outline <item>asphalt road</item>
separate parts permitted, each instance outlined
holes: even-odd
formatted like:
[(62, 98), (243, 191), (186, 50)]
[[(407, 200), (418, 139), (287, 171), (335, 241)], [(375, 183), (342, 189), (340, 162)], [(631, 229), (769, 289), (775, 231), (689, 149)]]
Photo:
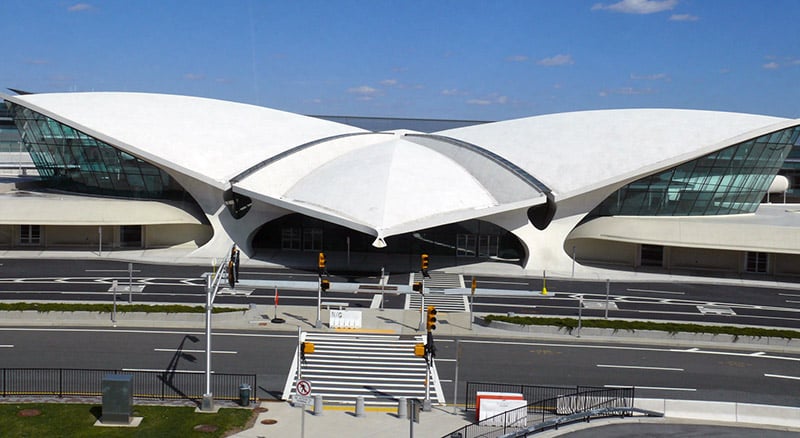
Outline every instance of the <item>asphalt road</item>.
[[(605, 281), (580, 281), (569, 279), (547, 278), (548, 298), (535, 293), (542, 289), (542, 278), (478, 276), (478, 293), (474, 296), (473, 311), (481, 313), (508, 313), (578, 317), (579, 304), (583, 298), (582, 317), (602, 317), (608, 301), (608, 316), (618, 318), (686, 321), (708, 323), (757, 325), (800, 329), (800, 289), (787, 289), (716, 284), (673, 283), (610, 282), (607, 295)], [(203, 273), (209, 271), (209, 267), (133, 264), (130, 277), (127, 262), (104, 261), (3, 259), (0, 263), (0, 300), (11, 301), (40, 300), (63, 301), (95, 301), (108, 302), (112, 301), (111, 284), (116, 279), (121, 288), (128, 285), (143, 286), (145, 290), (128, 295), (121, 293), (117, 299), (142, 302), (201, 304), (205, 302)], [(308, 282), (309, 290), (280, 290), (280, 303), (287, 305), (316, 305), (316, 272), (273, 268), (244, 268), (240, 275), (244, 279)], [(218, 297), (216, 302), (222, 304), (271, 304), (274, 300), (275, 290), (254, 288), (248, 295)], [(360, 273), (332, 272), (330, 282), (378, 285), (379, 276)], [(357, 294), (329, 292), (325, 296), (326, 301), (346, 301), (353, 307), (369, 307), (372, 301), (372, 293)], [(385, 308), (404, 308), (405, 296), (386, 293)], [(482, 295), (481, 290), (502, 288), (518, 295), (509, 297)], [(390, 285), (410, 283), (408, 274), (388, 276)]]
[[(464, 381), (520, 383), (534, 385), (636, 386), (636, 397), (695, 399), (800, 406), (800, 355), (716, 349), (712, 350), (589, 343), (557, 343), (493, 340), (471, 338), (459, 339), (457, 352), (455, 339), (438, 338), (436, 365), (446, 398), (451, 401), (456, 377), (459, 383), (459, 403), (464, 401)], [(110, 368), (148, 370), (204, 370), (204, 334), (197, 331), (169, 330), (147, 330), (26, 328), (22, 329), (0, 328), (0, 368), (21, 367)], [(283, 390), (296, 346), (296, 335), (289, 333), (224, 332), (214, 334), (212, 348), (214, 372), (258, 374), (260, 397), (278, 396)]]

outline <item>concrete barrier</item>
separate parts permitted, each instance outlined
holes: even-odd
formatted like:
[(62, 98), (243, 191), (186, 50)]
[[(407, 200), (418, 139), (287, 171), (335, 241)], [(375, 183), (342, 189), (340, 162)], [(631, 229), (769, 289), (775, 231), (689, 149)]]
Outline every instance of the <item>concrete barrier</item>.
[(753, 424), (784, 427), (800, 430), (800, 408), (794, 407), (728, 402), (661, 399), (641, 399), (637, 398), (633, 407), (664, 413), (665, 418), (689, 420)]

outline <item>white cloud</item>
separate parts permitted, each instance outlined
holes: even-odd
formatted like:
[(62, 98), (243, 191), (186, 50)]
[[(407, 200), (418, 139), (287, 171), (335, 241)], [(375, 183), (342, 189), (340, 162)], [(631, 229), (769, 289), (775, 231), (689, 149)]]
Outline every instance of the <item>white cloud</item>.
[(688, 14), (674, 14), (670, 17), (669, 21), (698, 21), (699, 17), (694, 15)]
[(500, 95), (496, 93), (494, 93), (484, 98), (469, 99), (465, 102), (472, 105), (483, 105), (481, 106), (496, 104), (503, 105), (508, 103), (509, 101), (508, 97), (504, 95)]
[(775, 70), (773, 69), (778, 69), (780, 66), (781, 65), (776, 62), (773, 61), (762, 65), (763, 68), (766, 69)]
[(591, 10), (606, 10), (623, 13), (634, 14), (648, 14), (660, 12), (673, 9), (677, 4), (679, 0), (623, 0), (616, 3), (606, 5), (602, 3), (598, 3), (593, 6)]
[(347, 89), (348, 93), (364, 95), (372, 95), (376, 94), (380, 91), (372, 87), (365, 85), (361, 85), (363, 86), (354, 87)]
[(70, 12), (78, 12), (92, 10), (93, 6), (87, 3), (78, 3), (71, 6), (69, 6), (67, 10)]
[(528, 56), (522, 55), (512, 55), (514, 56), (509, 56), (506, 61), (515, 62), (524, 62), (528, 60)]
[(575, 63), (571, 55), (560, 54), (555, 56), (541, 59), (542, 60), (537, 61), (537, 64), (549, 67), (553, 66), (557, 66), (570, 65)]
[(623, 87), (621, 88), (605, 90), (601, 90), (598, 94), (602, 97), (613, 95), (635, 95), (652, 94), (656, 92), (651, 88), (641, 88), (639, 89), (631, 87)]
[(353, 87), (347, 90), (348, 93), (357, 95), (357, 99), (364, 101), (369, 101), (374, 99), (381, 94), (381, 90), (371, 87), (367, 85), (361, 85), (363, 86)]
[(390, 86), (394, 86), (398, 84), (398, 81), (395, 79), (387, 79), (380, 82), (381, 85)]
[(44, 59), (30, 59), (25, 61), (26, 64), (35, 65), (44, 65), (49, 64), (49, 61)]
[(201, 74), (191, 73), (187, 73), (183, 75), (183, 78), (187, 80), (193, 80), (193, 81), (197, 80), (201, 80), (205, 79), (205, 76)]
[(453, 96), (466, 95), (467, 93), (461, 90), (457, 89), (453, 88), (455, 89), (445, 89), (441, 91), (441, 94), (447, 96)]
[(654, 81), (658, 80), (669, 81), (672, 79), (665, 73), (658, 73), (656, 74), (644, 75), (630, 74), (630, 78), (634, 80), (650, 80)]

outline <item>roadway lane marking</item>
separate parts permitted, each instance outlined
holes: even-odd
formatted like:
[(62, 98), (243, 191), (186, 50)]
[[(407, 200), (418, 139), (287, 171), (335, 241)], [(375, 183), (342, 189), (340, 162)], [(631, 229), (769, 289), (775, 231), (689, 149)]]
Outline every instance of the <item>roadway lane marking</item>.
[(763, 354), (743, 353), (712, 351), (703, 351), (698, 348), (692, 348), (690, 349), (670, 349), (669, 352), (680, 352), (702, 354), (730, 356), (745, 357), (755, 358), (776, 359), (781, 360), (796, 361), (800, 362), (800, 357), (794, 357), (778, 356)]
[(781, 293), (780, 293), (777, 295), (781, 296), (798, 297), (800, 297), (800, 294)]
[(685, 295), (685, 292), (664, 291), (660, 290), (656, 290), (638, 289), (628, 288), (630, 289), (625, 289), (630, 292), (651, 293), (671, 294), (676, 295)]
[(659, 367), (637, 366), (619, 365), (597, 364), (596, 367), (607, 368), (612, 368), (633, 369), (650, 370), (671, 371), (684, 371), (684, 369), (682, 368)]
[[(118, 333), (139, 334), (143, 333), (148, 334), (165, 334), (184, 335), (195, 334), (201, 336), (205, 336), (205, 332), (187, 330), (183, 331), (161, 330), (133, 329), (93, 329), (85, 328), (81, 329), (71, 328), (46, 328), (24, 327), (0, 327), (0, 331), (20, 331), (43, 332), (78, 332), (101, 333), (107, 333), (111, 332)], [(297, 334), (275, 334), (232, 332), (221, 332), (212, 334), (216, 337), (221, 336), (267, 338), (297, 338)]]
[(475, 280), (477, 281), (481, 284), (503, 284), (516, 285), (520, 285), (529, 286), (530, 284), (531, 283), (523, 282), (499, 281), (483, 280)]
[[(177, 349), (155, 348), (154, 347), (154, 351), (159, 352), (167, 352), (196, 353), (205, 353), (205, 350), (199, 350)], [(235, 351), (218, 351), (212, 350), (212, 354), (239, 354)]]
[(800, 303), (800, 301), (794, 300), (785, 300), (785, 302), (790, 303)]
[[(652, 390), (675, 391), (679, 391), (694, 392), (698, 389), (690, 388), (682, 388), (660, 387), (656, 387), (644, 386), (632, 385), (636, 389), (648, 389)], [(604, 387), (609, 388), (631, 388), (631, 385), (604, 385)]]
[(764, 376), (767, 377), (779, 378), (795, 380), (800, 380), (800, 377), (794, 376), (779, 375), (775, 374), (771, 374), (765, 373)]
[(130, 271), (126, 269), (86, 269), (88, 270), (84, 270), (84, 272), (126, 272), (124, 273), (133, 272), (142, 272), (139, 270), (134, 270)]
[(722, 352), (716, 351), (702, 351), (697, 347), (686, 349), (669, 349), (653, 347), (631, 347), (606, 344), (582, 345), (559, 343), (527, 342), (515, 341), (477, 340), (461, 339), (461, 343), (481, 344), (504, 345), (536, 346), (555, 347), (583, 349), (599, 349), (616, 350), (639, 351), (670, 352), (723, 355), (743, 357), (771, 359), (794, 361), (800, 362), (800, 357), (793, 357), (769, 355), (765, 355), (753, 356), (749, 353)]
[(0, 348), (12, 348), (15, 346), (12, 344), (0, 344)]

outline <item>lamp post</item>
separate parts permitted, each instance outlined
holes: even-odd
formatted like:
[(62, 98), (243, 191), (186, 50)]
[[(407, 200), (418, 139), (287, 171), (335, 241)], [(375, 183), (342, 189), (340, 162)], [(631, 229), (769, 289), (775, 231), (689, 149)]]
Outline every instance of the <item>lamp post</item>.
[[(206, 276), (206, 304), (205, 308), (206, 312), (205, 319), (206, 351), (205, 387), (200, 410), (206, 412), (214, 412), (214, 407), (213, 394), (211, 388), (211, 353), (212, 349), (211, 328), (211, 320), (214, 300), (218, 291), (224, 269), (219, 269)], [(229, 260), (227, 255), (220, 266), (225, 266)]]

